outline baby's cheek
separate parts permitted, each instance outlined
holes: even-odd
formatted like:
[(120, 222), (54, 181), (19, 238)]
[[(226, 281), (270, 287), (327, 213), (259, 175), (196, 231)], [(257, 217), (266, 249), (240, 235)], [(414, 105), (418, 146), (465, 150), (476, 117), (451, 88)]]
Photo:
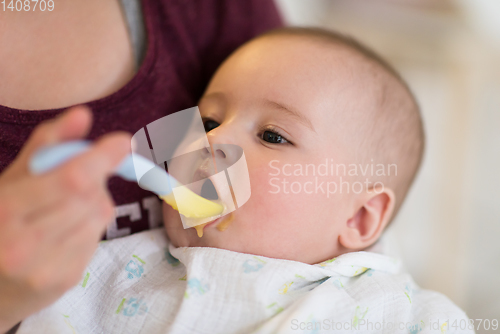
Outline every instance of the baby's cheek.
[(300, 193), (294, 194), (290, 192), (286, 193), (281, 188), (278, 192), (275, 184), (276, 180), (270, 175), (268, 169), (253, 169), (250, 174), (252, 195), (246, 206), (245, 214), (248, 221), (251, 221), (254, 228), (258, 228), (261, 233), (265, 233), (267, 237), (286, 238), (286, 230), (291, 232), (300, 228), (300, 224), (306, 224), (310, 217), (310, 210), (313, 210), (313, 206), (308, 203), (311, 199), (307, 194)]
[(313, 175), (274, 175), (266, 168), (252, 170), (251, 176), (252, 194), (251, 200), (255, 210), (261, 212), (265, 217), (274, 218), (276, 222), (285, 220), (288, 228), (300, 228), (301, 225), (307, 225), (314, 221), (329, 219), (333, 213), (338, 210), (340, 202), (339, 194), (326, 194), (327, 189), (325, 179), (318, 179)]
[(251, 206), (255, 206), (255, 209), (262, 215), (271, 218), (281, 215), (281, 211), (284, 206), (284, 200), (281, 194), (273, 192), (273, 188), (271, 178), (272, 178), (265, 169), (263, 170), (256, 170), (250, 173), (251, 183), (251, 190), (252, 194), (249, 201)]
[(163, 215), (164, 226), (168, 237), (170, 239), (174, 246), (187, 246), (187, 240), (185, 235), (186, 233), (182, 225), (180, 217), (178, 212), (171, 207), (165, 203), (163, 203), (162, 211)]

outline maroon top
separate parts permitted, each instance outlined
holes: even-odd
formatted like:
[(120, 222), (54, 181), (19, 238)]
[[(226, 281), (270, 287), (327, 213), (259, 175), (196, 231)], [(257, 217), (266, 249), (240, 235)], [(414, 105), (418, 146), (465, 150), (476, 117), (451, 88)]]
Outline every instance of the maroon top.
[[(132, 80), (117, 92), (104, 98), (88, 103), (94, 114), (94, 124), (88, 138), (94, 139), (109, 131), (124, 130), (133, 134), (147, 124), (164, 116), (196, 105), (211, 76), (221, 62), (236, 48), (244, 42), (264, 31), (281, 25), (281, 21), (273, 2), (269, 0), (201, 0), (195, 1), (163, 0), (143, 0), (143, 10), (148, 38), (148, 47), (145, 58), (138, 72)], [(153, 194), (141, 189), (136, 184), (114, 177), (109, 180), (109, 187), (116, 205), (116, 222), (108, 227), (107, 237), (111, 238), (141, 231), (159, 225), (161, 221), (160, 201)], [(54, 117), (65, 109), (33, 111), (18, 110), (0, 105), (0, 173), (15, 158), (33, 129), (40, 122)]]

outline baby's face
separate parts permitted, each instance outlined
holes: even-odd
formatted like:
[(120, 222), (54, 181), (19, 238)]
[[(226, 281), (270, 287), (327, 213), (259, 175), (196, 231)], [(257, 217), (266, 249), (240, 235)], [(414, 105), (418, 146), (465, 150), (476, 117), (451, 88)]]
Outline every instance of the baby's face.
[(167, 233), (174, 246), (197, 246), (221, 248), (239, 252), (311, 263), (321, 262), (345, 251), (339, 243), (339, 235), (359, 206), (355, 196), (338, 191), (326, 194), (327, 182), (339, 184), (341, 175), (320, 176), (298, 171), (298, 165), (312, 164), (317, 173), (319, 165), (342, 163), (348, 165), (350, 157), (349, 145), (349, 112), (354, 108), (368, 107), (369, 103), (357, 81), (349, 54), (341, 49), (337, 51), (299, 38), (280, 38), (263, 38), (251, 43), (229, 58), (214, 76), (199, 104), (210, 144), (235, 144), (243, 148), (248, 166), (251, 186), (251, 196), (247, 203), (233, 213), (234, 220), (225, 231), (219, 231), (214, 223), (205, 227), (203, 237), (199, 238), (194, 228), (183, 229), (177, 212), (165, 204), (163, 212)]

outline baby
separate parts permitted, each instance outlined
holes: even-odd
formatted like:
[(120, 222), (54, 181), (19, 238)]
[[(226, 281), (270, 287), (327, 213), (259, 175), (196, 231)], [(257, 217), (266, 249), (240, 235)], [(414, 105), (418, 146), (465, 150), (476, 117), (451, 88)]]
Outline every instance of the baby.
[[(201, 227), (202, 233), (192, 228), (183, 229), (178, 212), (167, 205), (163, 206), (166, 236), (163, 229), (145, 232), (101, 244), (79, 285), (70, 291), (52, 306), (25, 320), (18, 333), (248, 333), (324, 333), (328, 332), (425, 333), (473, 333), (466, 315), (443, 295), (418, 288), (409, 275), (400, 271), (398, 261), (381, 253), (383, 248), (378, 240), (400, 207), (420, 165), (424, 147), (424, 135), (419, 109), (411, 92), (396, 72), (375, 54), (351, 39), (319, 29), (285, 28), (267, 33), (243, 45), (221, 65), (198, 104), (210, 144), (234, 144), (243, 148), (249, 172), (252, 192), (249, 201), (231, 214)], [(231, 154), (222, 150), (214, 153), (225, 157)]]

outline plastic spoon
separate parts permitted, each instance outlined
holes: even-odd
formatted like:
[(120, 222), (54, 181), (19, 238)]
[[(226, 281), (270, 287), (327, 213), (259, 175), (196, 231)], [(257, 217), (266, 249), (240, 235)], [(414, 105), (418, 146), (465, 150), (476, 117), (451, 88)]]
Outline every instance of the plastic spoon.
[[(158, 195), (163, 200), (184, 216), (191, 218), (205, 218), (215, 216), (221, 214), (223, 210), (223, 206), (206, 199), (196, 194), (181, 184), (173, 177), (164, 170), (149, 160), (140, 155), (134, 153), (128, 155), (119, 166), (115, 172), (115, 174), (129, 181), (137, 182), (141, 188), (151, 191)], [(64, 143), (45, 147), (35, 153), (30, 162), (30, 171), (34, 174), (42, 174), (56, 167), (74, 157), (88, 150), (91, 144), (89, 141), (72, 141)], [(135, 168), (147, 172), (137, 181)], [(174, 198), (173, 189), (177, 187)]]

